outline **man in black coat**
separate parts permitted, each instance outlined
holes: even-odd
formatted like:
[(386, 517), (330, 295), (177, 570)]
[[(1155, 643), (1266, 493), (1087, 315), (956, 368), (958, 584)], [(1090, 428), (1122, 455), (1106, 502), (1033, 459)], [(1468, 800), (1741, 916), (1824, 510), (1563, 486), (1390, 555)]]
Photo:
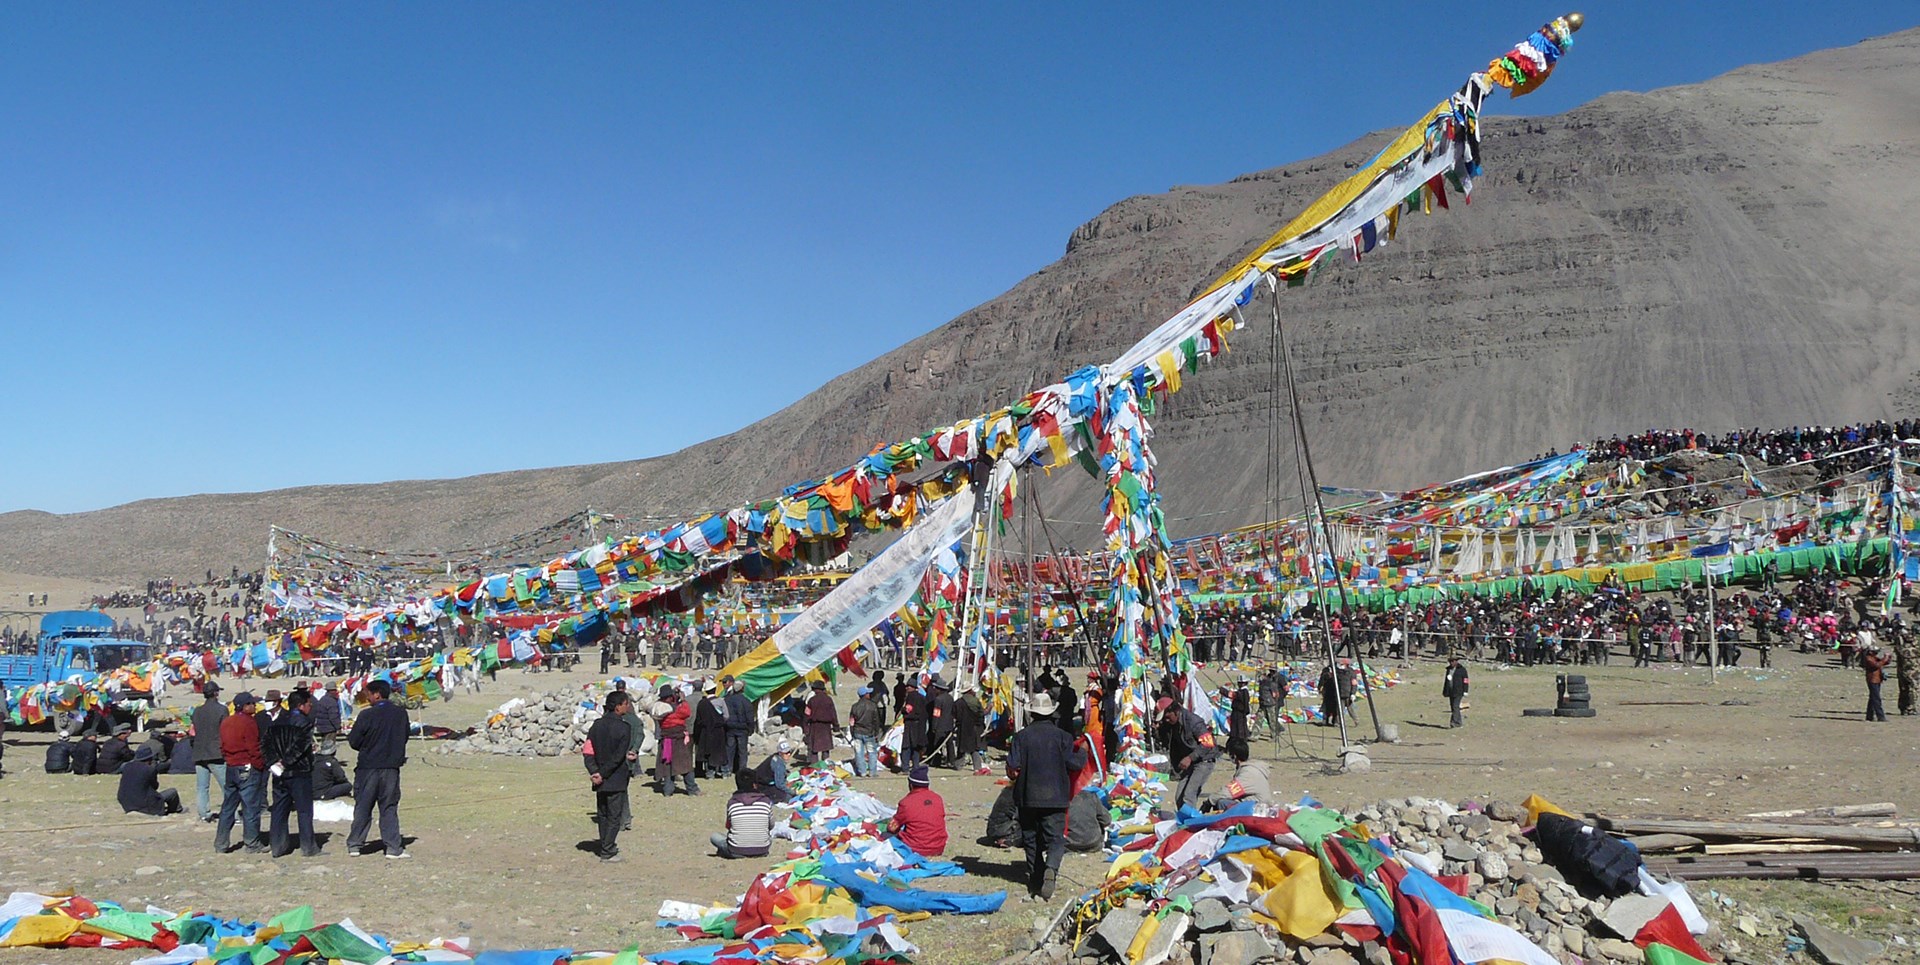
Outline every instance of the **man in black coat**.
[(366, 685), (372, 703), (357, 715), (348, 738), (349, 746), (358, 752), (355, 771), (355, 812), (347, 843), (348, 854), (359, 853), (364, 846), (376, 805), (378, 809), (382, 844), (389, 859), (409, 859), (400, 830), (397, 807), (400, 796), (400, 769), (405, 763), (410, 724), (406, 711), (390, 700), (391, 686), (383, 680), (376, 680)]
[(318, 856), (321, 852), (314, 837), (312, 780), (314, 731), (308, 712), (311, 706), (311, 693), (302, 687), (290, 691), (285, 709), (263, 735), (262, 750), (274, 787), (270, 832), (272, 855), (277, 858), (290, 854), (289, 817), (297, 814), (301, 853), (306, 856)]
[(603, 862), (620, 860), (616, 837), (629, 820), (628, 788), (638, 752), (632, 743), (634, 735), (625, 718), (631, 699), (627, 692), (616, 690), (608, 694), (603, 714), (590, 728), (587, 738), (587, 768), (596, 796), (596, 820), (599, 831), (599, 843), (595, 853)]
[(929, 744), (928, 735), (931, 718), (930, 702), (925, 693), (917, 687), (907, 688), (904, 678), (896, 687), (899, 704), (899, 711), (904, 723), (902, 750), (904, 758), (902, 770), (907, 771), (924, 763)]
[(1072, 778), (1085, 763), (1085, 752), (1074, 744), (1074, 738), (1050, 719), (1057, 709), (1051, 696), (1043, 691), (1032, 696), (1028, 710), (1031, 722), (1013, 737), (1006, 767), (1020, 805), (1019, 820), (1027, 863), (1029, 896), (1051, 900), (1064, 851), (1067, 812), (1072, 800)]
[(47, 773), (51, 774), (72, 772), (74, 768), (74, 753), (76, 746), (70, 739), (69, 731), (62, 730), (58, 732), (56, 741), (47, 746), (44, 766)]
[(744, 695), (744, 684), (729, 675), (721, 678), (720, 683), (726, 692), (725, 702), (727, 717), (725, 750), (723, 756), (723, 773), (744, 773), (749, 767), (748, 760), (750, 737), (758, 729), (753, 702)]
[(77, 775), (93, 775), (98, 773), (99, 744), (93, 735), (83, 733), (78, 741), (73, 744), (70, 756), (71, 764), (70, 773)]
[(1448, 699), (1451, 714), (1449, 727), (1456, 728), (1464, 726), (1462, 703), (1467, 695), (1469, 687), (1469, 679), (1467, 669), (1457, 656), (1450, 656), (1443, 682), (1443, 696)]
[(162, 816), (179, 813), (182, 809), (178, 792), (170, 788), (164, 789), (158, 788), (158, 768), (155, 762), (156, 756), (152, 748), (143, 745), (120, 770), (120, 781), (117, 798), (126, 813), (143, 813), (155, 816)]
[(726, 697), (717, 684), (710, 683), (708, 692), (695, 707), (691, 731), (696, 757), (696, 768), (702, 778), (716, 778), (723, 772), (727, 740), (727, 708)]
[(101, 747), (94, 773), (105, 774), (119, 774), (125, 764), (133, 760), (135, 752), (128, 739), (132, 731), (132, 725), (123, 723), (115, 726), (112, 737)]
[(949, 685), (937, 676), (931, 683), (932, 692), (928, 701), (930, 720), (928, 747), (938, 749), (934, 755), (945, 767), (952, 768), (957, 758), (952, 740), (956, 727), (956, 707)]

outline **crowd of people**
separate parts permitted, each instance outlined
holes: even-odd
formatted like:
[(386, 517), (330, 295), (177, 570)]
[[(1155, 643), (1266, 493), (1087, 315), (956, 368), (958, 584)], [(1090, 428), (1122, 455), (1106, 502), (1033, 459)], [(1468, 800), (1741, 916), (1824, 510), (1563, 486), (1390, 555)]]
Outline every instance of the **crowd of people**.
[(1596, 440), (1584, 447), (1591, 461), (1607, 461), (1624, 459), (1645, 460), (1681, 451), (1698, 450), (1720, 454), (1741, 454), (1771, 466), (1822, 460), (1857, 449), (1867, 449), (1852, 456), (1833, 460), (1835, 470), (1843, 472), (1885, 461), (1885, 456), (1875, 451), (1920, 436), (1920, 421), (1902, 420), (1895, 422), (1880, 421), (1844, 426), (1814, 426), (1779, 429), (1750, 428), (1712, 434), (1693, 429), (1651, 429), (1642, 433)]

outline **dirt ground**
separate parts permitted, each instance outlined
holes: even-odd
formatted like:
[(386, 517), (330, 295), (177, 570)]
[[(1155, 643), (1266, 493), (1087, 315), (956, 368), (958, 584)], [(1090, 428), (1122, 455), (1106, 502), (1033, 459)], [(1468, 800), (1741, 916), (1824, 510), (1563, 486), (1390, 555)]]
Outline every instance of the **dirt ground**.
[[(212, 854), (210, 827), (186, 818), (135, 818), (116, 813), (113, 777), (46, 776), (39, 765), (48, 734), (15, 730), (7, 734), (7, 778), (0, 782), (0, 889), (77, 892), (90, 897), (261, 920), (294, 905), (312, 904), (322, 921), (346, 917), (377, 933), (420, 939), (468, 935), (483, 947), (665, 950), (681, 942), (653, 922), (662, 899), (730, 902), (769, 861), (727, 861), (710, 855), (704, 836), (720, 828), (726, 788), (712, 787), (699, 798), (635, 795), (636, 828), (622, 837), (627, 863), (603, 865), (583, 850), (592, 835), (590, 790), (575, 760), (442, 755), (422, 742), (403, 773), (402, 822), (413, 860), (342, 856), (345, 824), (322, 824), (327, 853), (314, 859)], [(1554, 669), (1474, 667), (1468, 726), (1449, 731), (1435, 662), (1417, 662), (1404, 671), (1402, 685), (1376, 695), (1380, 720), (1399, 726), (1403, 742), (1373, 746), (1371, 774), (1340, 774), (1328, 767), (1340, 744), (1332, 728), (1298, 726), (1283, 742), (1256, 744), (1256, 753), (1274, 760), (1277, 796), (1306, 795), (1349, 809), (1386, 798), (1517, 799), (1537, 792), (1576, 812), (1723, 817), (1754, 811), (1845, 803), (1896, 801), (1909, 813), (1920, 789), (1920, 717), (1865, 724), (1861, 675), (1812, 657), (1780, 652), (1773, 670), (1727, 670), (1710, 686), (1705, 669), (1588, 667), (1596, 719), (1522, 718), (1522, 708), (1552, 705)], [(937, 771), (934, 788), (948, 800), (952, 856), (970, 870), (964, 878), (930, 880), (928, 886), (978, 892), (1015, 886), (1018, 854), (978, 844), (997, 779)], [(911, 925), (909, 936), (931, 965), (993, 961), (1024, 941), (1039, 908), (1014, 902), (988, 918), (939, 917)], [(432, 723), (465, 728), (514, 695), (587, 684), (598, 675), (508, 672), (479, 695), (461, 694), (422, 713)], [(0, 963), (131, 960), (126, 953), (0, 949)], [(1074, 888), (1096, 881), (1103, 867), (1096, 856), (1069, 856), (1065, 876)], [(1837, 906), (1848, 900), (1842, 886), (1786, 885)], [(860, 782), (885, 799), (905, 793), (904, 779), (887, 776)], [(192, 801), (192, 777), (164, 778)]]

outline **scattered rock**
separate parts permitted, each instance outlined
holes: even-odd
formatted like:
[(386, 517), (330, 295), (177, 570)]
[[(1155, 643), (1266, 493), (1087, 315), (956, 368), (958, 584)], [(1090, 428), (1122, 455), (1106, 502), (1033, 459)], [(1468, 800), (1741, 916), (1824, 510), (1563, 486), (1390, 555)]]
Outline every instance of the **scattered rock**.
[(1219, 898), (1208, 898), (1195, 903), (1192, 918), (1195, 929), (1203, 933), (1220, 931), (1228, 928), (1231, 923), (1231, 917), (1226, 902)]
[(140, 877), (146, 877), (161, 874), (163, 871), (162, 867), (149, 865), (140, 867), (134, 870), (134, 875)]
[(1121, 907), (1109, 912), (1095, 929), (1094, 938), (1112, 954), (1124, 960), (1128, 949), (1134, 936), (1138, 931), (1145, 918), (1144, 912), (1137, 908)]
[(1494, 852), (1482, 852), (1476, 860), (1476, 867), (1479, 873), (1485, 880), (1495, 882), (1505, 880), (1509, 875), (1509, 868), (1504, 858)]
[(1645, 924), (1662, 912), (1670, 903), (1666, 898), (1635, 894), (1622, 897), (1613, 901), (1599, 921), (1615, 934), (1630, 941)]
[(1595, 954), (1614, 961), (1640, 963), (1644, 958), (1644, 953), (1629, 941), (1596, 937), (1588, 942), (1588, 948)]
[(1867, 965), (1885, 952), (1885, 946), (1879, 942), (1851, 937), (1820, 924), (1803, 915), (1795, 915), (1791, 917), (1796, 929), (1806, 939), (1808, 948), (1817, 959), (1830, 965)]
[(1198, 965), (1251, 965), (1276, 954), (1273, 945), (1263, 936), (1256, 931), (1229, 931), (1225, 933), (1204, 935), (1199, 944)]

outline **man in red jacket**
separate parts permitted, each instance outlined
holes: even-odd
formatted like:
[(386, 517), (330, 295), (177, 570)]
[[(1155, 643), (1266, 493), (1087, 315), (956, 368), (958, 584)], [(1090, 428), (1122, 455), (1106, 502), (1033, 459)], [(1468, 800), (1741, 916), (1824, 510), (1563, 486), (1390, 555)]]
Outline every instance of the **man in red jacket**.
[(948, 841), (945, 806), (942, 798), (930, 789), (929, 770), (924, 764), (913, 768), (909, 773), (909, 792), (899, 803), (889, 829), (908, 847), (924, 858), (943, 854)]
[(261, 838), (260, 820), (263, 800), (265, 768), (258, 722), (253, 712), (257, 702), (251, 693), (242, 692), (233, 699), (233, 711), (220, 723), (220, 745), (226, 767), (221, 812), (217, 826), (215, 848), (218, 854), (231, 850), (230, 837), (237, 809), (242, 815), (243, 845), (248, 852), (259, 853), (269, 850)]

